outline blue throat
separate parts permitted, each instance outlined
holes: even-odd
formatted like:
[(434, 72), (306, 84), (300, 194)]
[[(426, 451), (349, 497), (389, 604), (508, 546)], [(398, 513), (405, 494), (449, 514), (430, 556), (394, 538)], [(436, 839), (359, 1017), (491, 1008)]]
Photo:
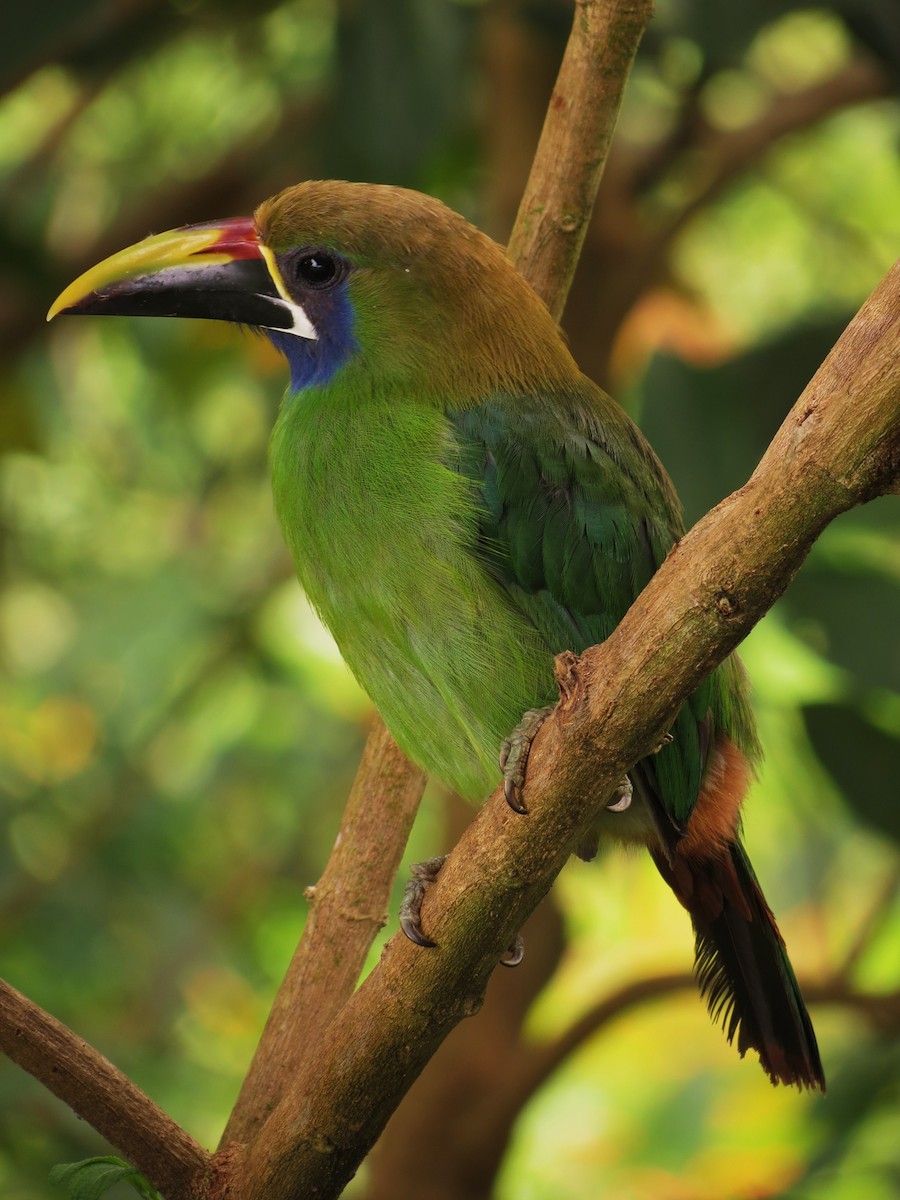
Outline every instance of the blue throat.
[(262, 330), (271, 342), (286, 358), (290, 367), (291, 391), (298, 392), (310, 386), (326, 384), (359, 347), (353, 331), (353, 313), (345, 283), (328, 294), (313, 294), (305, 307), (308, 315), (318, 334), (317, 339), (309, 339), (279, 330), (266, 328)]

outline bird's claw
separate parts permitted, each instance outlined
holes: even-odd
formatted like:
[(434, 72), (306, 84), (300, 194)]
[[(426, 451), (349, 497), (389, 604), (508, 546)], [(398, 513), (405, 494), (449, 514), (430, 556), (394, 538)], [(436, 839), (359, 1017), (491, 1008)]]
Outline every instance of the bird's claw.
[(398, 915), (400, 928), (407, 938), (417, 945), (426, 948), (434, 948), (437, 944), (424, 933), (421, 927), (421, 906), (428, 887), (434, 884), (447, 855), (440, 855), (412, 865), (410, 869), (411, 874), (405, 888)]
[(662, 736), (657, 744), (653, 748), (650, 753), (655, 755), (674, 741), (674, 735), (670, 732), (666, 732)]
[(528, 810), (521, 798), (521, 791), (524, 784), (524, 771), (517, 771), (504, 779), (504, 797), (510, 808), (519, 815), (527, 815)]
[(504, 777), (504, 795), (507, 803), (517, 814), (526, 815), (528, 811), (522, 797), (531, 745), (539, 729), (553, 709), (553, 705), (526, 711), (521, 720), (507, 739), (502, 743), (499, 758), (499, 764)]
[(524, 957), (524, 940), (521, 933), (518, 933), (500, 961), (500, 965), (509, 968), (517, 967), (522, 961)]
[[(435, 881), (446, 859), (446, 855), (440, 855), (412, 865), (399, 910), (399, 925), (406, 937), (415, 944), (424, 948), (435, 948), (438, 944), (428, 937), (421, 928), (421, 906), (427, 890)], [(524, 941), (519, 933), (500, 960), (500, 964), (509, 968), (518, 966), (524, 957)]]
[(626, 775), (619, 783), (610, 801), (606, 806), (606, 810), (613, 813), (621, 813), (627, 810), (631, 805), (633, 797), (633, 787), (630, 778)]

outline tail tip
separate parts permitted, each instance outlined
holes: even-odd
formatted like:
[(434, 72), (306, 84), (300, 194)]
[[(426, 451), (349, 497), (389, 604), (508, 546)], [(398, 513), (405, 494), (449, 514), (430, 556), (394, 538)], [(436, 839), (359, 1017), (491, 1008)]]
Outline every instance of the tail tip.
[(738, 1046), (742, 1058), (749, 1047), (755, 1049), (759, 1056), (761, 1066), (773, 1085), (796, 1086), (801, 1092), (807, 1090), (826, 1094), (826, 1082), (823, 1067), (815, 1044), (804, 1046), (798, 1053), (787, 1053), (782, 1045), (767, 1040), (758, 1045), (750, 1043)]

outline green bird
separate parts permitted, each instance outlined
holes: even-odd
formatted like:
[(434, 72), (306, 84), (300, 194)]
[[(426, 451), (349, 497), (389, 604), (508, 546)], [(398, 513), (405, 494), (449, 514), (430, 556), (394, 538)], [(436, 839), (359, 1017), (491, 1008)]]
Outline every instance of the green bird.
[[(196, 225), (151, 237), (95, 266), (63, 292), (49, 313), (206, 317), (257, 327), (286, 356), (291, 377), (270, 444), (275, 503), (301, 583), (349, 665), (408, 756), (468, 799), (482, 800), (499, 781), (498, 749), (526, 712), (556, 699), (552, 660), (564, 649), (578, 653), (608, 637), (683, 531), (677, 498), (666, 473), (641, 433), (614, 401), (579, 371), (553, 318), (498, 245), (438, 201), (406, 189), (312, 180), (262, 203), (255, 216)], [(771, 1081), (825, 1089), (814, 1032), (779, 932), (740, 841), (740, 809), (759, 751), (742, 668), (732, 656), (690, 697), (671, 728), (671, 741), (630, 771), (629, 784), (596, 820), (596, 840), (643, 844), (694, 922), (698, 983), (712, 1013), (742, 1054), (754, 1047)], [(507, 794), (519, 808), (517, 780)]]

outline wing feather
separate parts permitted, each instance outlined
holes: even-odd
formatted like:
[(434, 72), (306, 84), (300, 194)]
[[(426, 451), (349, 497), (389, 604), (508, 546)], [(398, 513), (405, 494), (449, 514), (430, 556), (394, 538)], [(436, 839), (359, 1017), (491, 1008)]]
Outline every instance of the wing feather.
[[(525, 404), (517, 397), (517, 407), (500, 402), (459, 413), (454, 422), (459, 443), (459, 469), (473, 481), (480, 512), (479, 549), (483, 563), (516, 606), (543, 635), (554, 653), (567, 649), (578, 653), (608, 637), (665, 557), (682, 530), (676, 500), (665, 472), (624, 415), (596, 414), (590, 406)], [(692, 697), (676, 719), (673, 743), (641, 765), (641, 779), (675, 822), (684, 822), (697, 798), (705, 758), (716, 717), (716, 685), (708, 680)]]

